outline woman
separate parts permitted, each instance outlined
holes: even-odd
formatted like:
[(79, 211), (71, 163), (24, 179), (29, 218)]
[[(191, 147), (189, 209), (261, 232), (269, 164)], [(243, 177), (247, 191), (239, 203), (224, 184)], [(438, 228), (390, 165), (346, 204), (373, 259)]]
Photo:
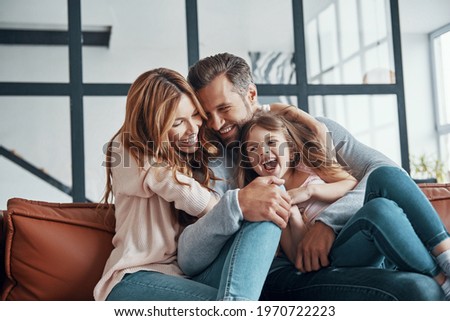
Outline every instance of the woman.
[[(116, 223), (116, 233), (113, 239), (114, 248), (106, 264), (103, 275), (94, 290), (94, 299), (102, 300), (257, 300), (274, 255), (281, 232), (277, 226), (268, 222), (258, 224), (264, 231), (264, 238), (267, 242), (266, 250), (270, 255), (252, 256), (256, 261), (248, 261), (246, 252), (255, 252), (252, 237), (248, 238), (246, 230), (239, 233), (227, 243), (218, 256), (206, 270), (191, 279), (187, 279), (177, 264), (177, 241), (184, 227), (206, 214), (218, 202), (218, 195), (213, 189), (220, 190), (220, 185), (227, 182), (216, 179), (216, 175), (208, 168), (208, 161), (215, 151), (213, 147), (206, 144), (201, 129), (205, 114), (188, 83), (179, 73), (168, 69), (160, 68), (146, 72), (139, 76), (131, 86), (127, 98), (125, 119), (122, 126), (110, 142), (107, 155), (107, 180), (104, 198), (107, 204), (114, 195)], [(256, 264), (263, 273), (252, 273), (252, 264)]]

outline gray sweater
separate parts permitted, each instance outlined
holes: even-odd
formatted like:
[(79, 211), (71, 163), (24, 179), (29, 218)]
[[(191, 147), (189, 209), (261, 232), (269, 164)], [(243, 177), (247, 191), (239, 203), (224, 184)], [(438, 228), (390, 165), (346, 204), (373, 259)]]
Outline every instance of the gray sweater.
[[(232, 189), (233, 168), (224, 165), (228, 162), (222, 160), (212, 166), (217, 176), (227, 179), (216, 188), (222, 197), (216, 206), (209, 212), (195, 223), (187, 227), (180, 236), (178, 247), (178, 263), (181, 269), (188, 275), (194, 275), (204, 270), (217, 256), (225, 243), (241, 226), (243, 217), (238, 201), (237, 195), (238, 189)], [(334, 144), (338, 161), (349, 170), (359, 183), (355, 188), (323, 211), (316, 220), (320, 221), (329, 226), (337, 233), (339, 232), (349, 219), (363, 204), (367, 178), (370, 172), (381, 166), (399, 166), (381, 153), (359, 142), (343, 127), (330, 119), (319, 117), (318, 120), (324, 123), (328, 128)]]

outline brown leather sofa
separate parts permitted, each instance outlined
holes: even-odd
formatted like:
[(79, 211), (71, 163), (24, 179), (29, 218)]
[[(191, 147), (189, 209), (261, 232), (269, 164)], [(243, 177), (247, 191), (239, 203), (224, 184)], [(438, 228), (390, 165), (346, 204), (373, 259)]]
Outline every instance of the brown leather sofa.
[(0, 245), (2, 270), (0, 277), (0, 283), (2, 283), (1, 300), (93, 300), (92, 290), (102, 274), (103, 267), (112, 249), (112, 240), (115, 222), (113, 210), (108, 212), (106, 208), (97, 208), (97, 204), (87, 203), (51, 203), (14, 198), (9, 200), (0, 222), (3, 226)]
[[(107, 208), (97, 208), (97, 204), (75, 203), (49, 203), (15, 198), (8, 201), (7, 210), (0, 213), (0, 274), (1, 300), (93, 300), (92, 292), (96, 283), (101, 276), (105, 262), (112, 248), (111, 240), (114, 234), (114, 221), (113, 209), (109, 212)], [(440, 215), (448, 230), (450, 230), (450, 184), (419, 184)]]

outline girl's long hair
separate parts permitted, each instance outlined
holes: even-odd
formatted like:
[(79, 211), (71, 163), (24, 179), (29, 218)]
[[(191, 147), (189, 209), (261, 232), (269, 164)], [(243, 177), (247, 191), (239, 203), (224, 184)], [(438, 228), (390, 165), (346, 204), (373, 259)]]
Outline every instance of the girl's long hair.
[[(166, 68), (158, 68), (146, 72), (140, 75), (132, 84), (127, 95), (125, 119), (123, 125), (110, 141), (106, 153), (106, 186), (104, 195), (102, 200), (104, 205), (108, 205), (113, 201), (112, 170), (112, 158), (111, 152), (113, 140), (120, 134), (121, 142), (142, 170), (146, 161), (155, 161), (159, 164), (164, 164), (170, 167), (174, 178), (178, 183), (183, 184), (177, 179), (176, 172), (182, 173), (190, 177), (194, 177), (201, 185), (210, 190), (210, 179), (216, 179), (212, 171), (208, 169), (208, 158), (216, 152), (213, 146), (207, 143), (203, 129), (200, 130), (199, 137), (200, 146), (194, 154), (187, 155), (176, 150), (169, 141), (168, 133), (173, 124), (180, 99), (184, 94), (190, 99), (202, 117), (206, 120), (206, 115), (203, 109), (190, 86), (183, 76), (177, 72)], [(183, 226), (193, 222), (194, 218), (180, 211), (174, 211), (176, 221)]]
[(248, 138), (251, 131), (254, 127), (258, 126), (271, 132), (278, 131), (282, 133), (287, 140), (290, 152), (291, 162), (289, 166), (293, 168), (301, 164), (311, 169), (318, 174), (322, 174), (332, 180), (339, 180), (339, 173), (342, 173), (342, 167), (337, 161), (335, 157), (331, 157), (327, 150), (327, 146), (324, 146), (313, 132), (306, 126), (296, 122), (289, 122), (283, 115), (271, 112), (258, 112), (241, 128), (240, 139), (241, 142), (239, 166), (237, 177), (239, 187), (245, 186), (259, 175), (252, 169), (250, 162), (251, 158), (255, 156), (248, 155), (247, 148)]

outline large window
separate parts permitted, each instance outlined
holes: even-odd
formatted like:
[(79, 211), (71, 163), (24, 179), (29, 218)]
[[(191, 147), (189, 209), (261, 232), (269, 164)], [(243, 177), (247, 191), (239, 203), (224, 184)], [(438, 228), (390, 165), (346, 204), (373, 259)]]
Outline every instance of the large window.
[[(385, 153), (409, 171), (408, 144), (406, 127), (399, 23), (398, 0), (167, 0), (153, 1), (141, 0), (119, 1), (97, 0), (48, 0), (35, 2), (27, 0), (1, 0), (0, 5), (0, 129), (0, 151), (2, 166), (0, 177), (6, 189), (0, 191), (0, 208), (4, 207), (7, 197), (42, 198), (51, 201), (99, 201), (104, 189), (103, 146), (118, 128), (123, 120), (125, 97), (132, 81), (142, 72), (160, 66), (171, 68), (187, 75), (188, 67), (200, 58), (225, 51), (244, 57), (252, 67), (261, 102), (283, 101), (294, 104), (316, 116), (326, 116), (338, 121), (363, 142)], [(30, 186), (30, 191), (24, 192), (14, 186)], [(41, 186), (47, 184), (53, 194)], [(448, 113), (440, 118), (448, 120)]]
[(448, 25), (430, 34), (430, 41), (431, 55), (433, 63), (433, 74), (434, 94), (435, 110), (437, 129), (440, 139), (440, 159), (443, 170), (444, 179), (447, 178), (450, 171), (450, 59), (450, 25)]
[[(355, 0), (315, 1), (309, 0), (304, 2), (307, 69), (307, 80), (309, 84), (396, 84), (391, 18), (389, 1), (383, 0)], [(311, 96), (309, 102), (309, 110), (311, 114), (324, 116), (334, 119), (344, 126), (356, 137), (364, 143), (383, 152), (399, 164), (401, 164), (401, 150), (398, 105), (395, 95), (357, 95), (336, 96)], [(327, 93), (326, 87), (322, 92)]]
[(401, 158), (397, 108), (397, 103), (394, 95), (357, 95), (331, 96), (310, 96), (310, 112), (317, 116), (322, 116), (333, 119), (343, 126), (363, 143), (374, 148), (383, 153), (393, 160), (399, 163)]
[(328, 1), (325, 5), (317, 1), (305, 1), (305, 7), (304, 11), (306, 32), (308, 82), (314, 84), (378, 84), (385, 83), (390, 84), (395, 83), (393, 51), (389, 1), (380, 0), (359, 1), (355, 0)]

